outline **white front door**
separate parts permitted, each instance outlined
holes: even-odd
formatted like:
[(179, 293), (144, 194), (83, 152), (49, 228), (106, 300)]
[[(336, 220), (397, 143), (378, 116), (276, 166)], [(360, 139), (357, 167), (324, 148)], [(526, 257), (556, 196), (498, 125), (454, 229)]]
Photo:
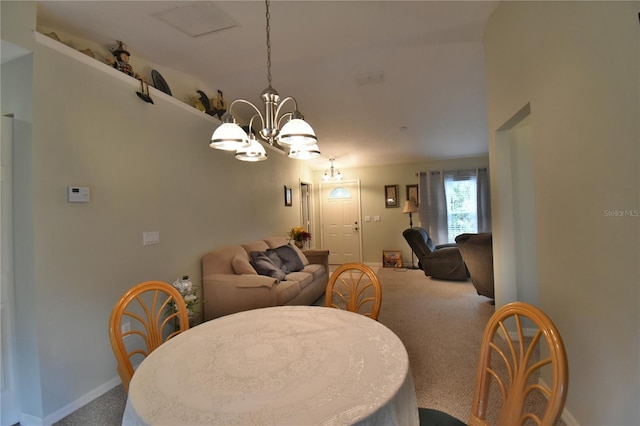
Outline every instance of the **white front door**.
[(358, 180), (338, 183), (322, 183), (320, 192), (322, 229), (322, 248), (329, 250), (329, 264), (337, 265), (350, 262), (361, 262), (360, 184)]

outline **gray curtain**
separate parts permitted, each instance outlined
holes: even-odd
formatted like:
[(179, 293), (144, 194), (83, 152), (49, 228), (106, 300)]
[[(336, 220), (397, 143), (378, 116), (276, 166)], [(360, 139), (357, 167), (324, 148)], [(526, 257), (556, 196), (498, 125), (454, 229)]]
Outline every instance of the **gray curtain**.
[(477, 212), (478, 232), (491, 232), (492, 228), (491, 223), (491, 203), (490, 192), (489, 177), (487, 169), (477, 169)]
[(419, 197), (420, 201), (419, 212), (419, 216), (421, 225), (427, 232), (436, 245), (448, 243), (448, 234), (447, 211), (444, 184), (444, 176), (442, 171), (430, 171), (428, 172), (420, 172), (419, 177)]

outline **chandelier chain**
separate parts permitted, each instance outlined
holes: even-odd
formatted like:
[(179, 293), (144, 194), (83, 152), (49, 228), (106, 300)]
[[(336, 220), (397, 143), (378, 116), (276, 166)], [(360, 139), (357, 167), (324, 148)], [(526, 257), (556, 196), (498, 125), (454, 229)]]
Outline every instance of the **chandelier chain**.
[[(270, 20), (270, 0), (265, 0), (267, 68), (268, 87), (262, 91), (260, 97), (263, 103), (263, 110), (248, 100), (239, 98), (231, 102), (226, 113), (223, 117), (223, 123), (212, 133), (210, 147), (223, 150), (235, 150), (237, 159), (244, 161), (261, 161), (267, 158), (264, 148), (257, 139), (258, 135), (263, 140), (274, 146), (276, 141), (281, 146), (290, 146), (289, 157), (304, 160), (314, 158), (320, 155), (315, 134), (311, 126), (304, 121), (304, 117), (298, 110), (297, 101), (291, 95), (281, 99), (278, 93), (272, 86)], [(249, 121), (249, 133), (239, 126), (233, 114), (233, 107), (240, 103), (250, 106), (256, 112)], [(282, 107), (288, 102), (293, 103), (293, 112), (283, 112)], [(253, 124), (254, 119), (259, 117), (261, 124), (261, 129), (254, 129)], [(281, 123), (286, 117), (287, 121), (281, 127)]]
[(272, 80), (271, 69), (271, 52), (270, 29), (270, 16), (269, 7), (270, 3), (269, 0), (265, 0), (266, 8), (266, 33), (267, 55), (267, 68), (268, 86), (271, 87)]

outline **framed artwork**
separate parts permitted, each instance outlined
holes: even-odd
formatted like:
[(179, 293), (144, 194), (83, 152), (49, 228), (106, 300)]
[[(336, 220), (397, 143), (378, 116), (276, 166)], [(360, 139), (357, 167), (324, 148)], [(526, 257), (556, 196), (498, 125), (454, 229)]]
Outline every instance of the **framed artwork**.
[(399, 250), (383, 250), (383, 268), (402, 268), (402, 252)]
[(284, 189), (284, 205), (289, 207), (292, 206), (292, 190), (289, 186), (288, 188), (285, 184)]
[(398, 185), (385, 185), (385, 207), (390, 208), (399, 206), (398, 193)]
[(416, 184), (412, 185), (407, 185), (406, 188), (406, 198), (407, 200), (411, 200), (416, 204), (414, 205), (419, 206), (419, 197), (418, 186), (419, 185)]

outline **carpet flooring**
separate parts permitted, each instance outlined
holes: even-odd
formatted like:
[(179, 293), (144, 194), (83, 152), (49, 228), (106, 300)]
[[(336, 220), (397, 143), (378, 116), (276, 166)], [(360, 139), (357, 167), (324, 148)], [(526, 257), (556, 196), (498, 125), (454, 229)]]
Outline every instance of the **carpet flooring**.
[[(478, 296), (470, 282), (455, 282), (432, 280), (419, 270), (377, 268), (376, 272), (382, 284), (383, 298), (379, 321), (397, 334), (403, 342), (408, 353), (419, 406), (433, 408), (446, 412), (464, 421), (468, 420), (482, 334), (486, 323), (495, 310), (488, 297)], [(57, 426), (120, 425), (126, 398), (122, 386), (118, 386), (56, 423)]]

